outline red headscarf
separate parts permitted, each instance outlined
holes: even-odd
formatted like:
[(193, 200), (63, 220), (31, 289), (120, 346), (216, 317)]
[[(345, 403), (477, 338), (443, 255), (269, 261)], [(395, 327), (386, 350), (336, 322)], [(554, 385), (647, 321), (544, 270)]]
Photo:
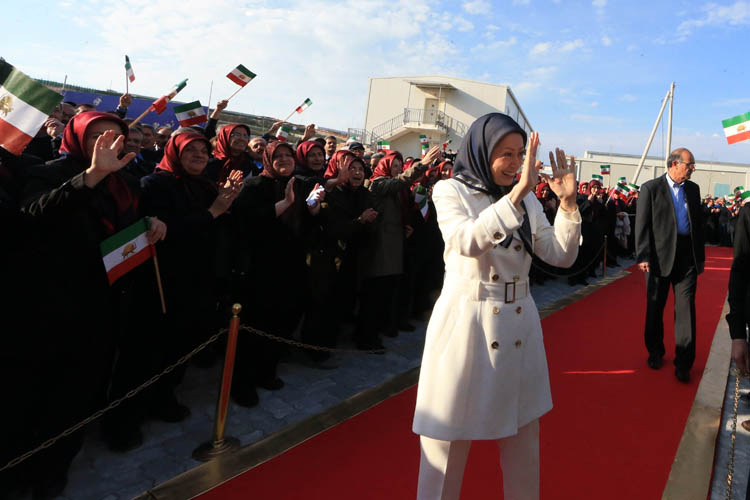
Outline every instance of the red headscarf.
[[(396, 159), (400, 160), (403, 165), (403, 157), (400, 152), (393, 150), (389, 150), (385, 155), (378, 163), (370, 179), (370, 180), (374, 180), (381, 177), (391, 177), (391, 168), (392, 164)], [(404, 171), (406, 168), (404, 166)]]
[(217, 135), (216, 142), (216, 146), (214, 152), (214, 157), (223, 161), (223, 167), (219, 175), (219, 184), (223, 183), (230, 174), (232, 170), (243, 170), (247, 160), (242, 153), (236, 157), (232, 157), (230, 147), (231, 134), (236, 128), (241, 127), (247, 131), (249, 137), (251, 133), (250, 129), (247, 125), (241, 124), (231, 124), (223, 127)]
[[(114, 172), (108, 175), (103, 182), (106, 189), (115, 201), (115, 211), (109, 210), (103, 204), (99, 207), (99, 211), (102, 215), (101, 220), (108, 234), (112, 234), (130, 224), (135, 222), (138, 210), (138, 198), (125, 181), (118, 173)], [(86, 112), (73, 116), (64, 129), (63, 138), (60, 148), (60, 152), (87, 166), (91, 163), (92, 157), (86, 152), (85, 145), (86, 132), (93, 123), (101, 121), (107, 121), (112, 122), (119, 126), (123, 136), (128, 137), (128, 126), (120, 119), (110, 114), (101, 112)]]
[(549, 192), (547, 194), (543, 199), (543, 196), (542, 198), (544, 189), (548, 189), (549, 190), (549, 184), (546, 182), (541, 182), (537, 184), (536, 189), (536, 196), (538, 200), (542, 201), (546, 201), (549, 197)]
[(582, 182), (579, 184), (578, 193), (581, 194), (588, 194), (589, 190), (589, 183), (587, 182)]
[(357, 158), (351, 151), (345, 150), (339, 150), (334, 152), (329, 161), (327, 169), (326, 169), (323, 177), (327, 179), (332, 178), (336, 178), (339, 172), (338, 165), (341, 157), (352, 158)]
[(164, 155), (161, 161), (156, 167), (156, 169), (168, 172), (178, 178), (189, 175), (181, 165), (180, 156), (185, 147), (189, 144), (195, 141), (200, 141), (206, 144), (210, 156), (211, 148), (211, 142), (204, 136), (197, 133), (188, 132), (175, 135), (169, 139), (164, 149)]
[(588, 184), (589, 188), (589, 192), (594, 185), (598, 185), (601, 189), (602, 185), (602, 183), (597, 179), (592, 179)]
[(323, 147), (315, 140), (309, 140), (304, 142), (303, 142), (297, 147), (296, 154), (296, 161), (298, 166), (301, 167), (302, 173), (311, 172), (318, 172), (312, 170), (309, 165), (307, 161), (307, 157), (311, 150), (316, 147), (320, 149), (323, 153), (323, 157), (325, 158), (325, 151)]
[(281, 147), (286, 147), (294, 156), (294, 150), (293, 146), (284, 141), (274, 141), (267, 144), (263, 154), (263, 171), (260, 175), (278, 180), (282, 179), (286, 180), (289, 177), (284, 177), (278, 174), (273, 167), (273, 157), (275, 150)]

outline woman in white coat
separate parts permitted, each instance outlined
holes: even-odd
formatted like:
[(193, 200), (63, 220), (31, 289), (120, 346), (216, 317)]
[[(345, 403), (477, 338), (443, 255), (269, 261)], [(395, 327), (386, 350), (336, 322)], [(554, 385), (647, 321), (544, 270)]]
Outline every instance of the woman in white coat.
[[(539, 498), (539, 418), (552, 408), (547, 365), (539, 315), (529, 291), (528, 275), (533, 253), (553, 266), (570, 267), (577, 257), (581, 220), (576, 201), (577, 188), (573, 160), (568, 167), (562, 149), (550, 154), (553, 176), (541, 174), (535, 157), (540, 138), (533, 131), (528, 139), (524, 130), (509, 116), (495, 112), (476, 119), (465, 138), (455, 162), (453, 178), (436, 183), (432, 195), (445, 244), (445, 281), (428, 326), (420, 376), (413, 431), (420, 435), (421, 457), (418, 500), (459, 498), (464, 467), (472, 440), (498, 440), (504, 479), (505, 500)], [(541, 175), (561, 202), (552, 227), (533, 191)], [(515, 182), (516, 173), (523, 166), (519, 182)]]

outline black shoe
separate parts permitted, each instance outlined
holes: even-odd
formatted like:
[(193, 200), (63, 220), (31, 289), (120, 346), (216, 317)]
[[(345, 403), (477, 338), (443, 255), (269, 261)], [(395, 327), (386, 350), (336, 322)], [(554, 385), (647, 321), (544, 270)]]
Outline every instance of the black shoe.
[(112, 430), (105, 437), (106, 444), (110, 450), (119, 453), (124, 453), (140, 447), (143, 443), (143, 435), (140, 428), (136, 428)]
[(685, 369), (677, 368), (675, 368), (675, 375), (678, 380), (679, 381), (683, 383), (689, 383), (690, 381), (690, 377), (689, 370)]
[(269, 379), (261, 382), (257, 384), (259, 388), (260, 387), (267, 390), (272, 391), (280, 390), (284, 387), (284, 383), (282, 379), (277, 377), (275, 378)]
[(259, 403), (259, 398), (256, 390), (254, 386), (247, 386), (247, 387), (240, 389), (233, 388), (231, 392), (231, 399), (238, 405), (242, 407), (249, 408), (256, 407)]
[(648, 366), (652, 369), (657, 370), (662, 366), (663, 361), (661, 356), (654, 355), (650, 355), (648, 358), (647, 362)]
[(416, 330), (416, 327), (410, 323), (405, 321), (405, 322), (400, 323), (398, 326), (398, 330), (408, 332), (412, 332)]
[(185, 420), (191, 413), (188, 407), (179, 403), (173, 393), (171, 394), (156, 404), (156, 406), (152, 409), (151, 415), (161, 420), (170, 423), (176, 423)]

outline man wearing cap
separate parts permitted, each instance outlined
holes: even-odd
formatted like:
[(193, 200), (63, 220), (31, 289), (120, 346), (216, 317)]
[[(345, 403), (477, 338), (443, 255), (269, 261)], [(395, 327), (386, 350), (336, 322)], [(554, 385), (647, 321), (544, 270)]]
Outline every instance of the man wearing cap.
[(364, 151), (365, 151), (363, 144), (359, 142), (353, 142), (348, 145), (348, 150), (352, 152), (357, 158), (362, 159), (364, 155)]
[(678, 148), (671, 153), (667, 162), (667, 174), (642, 184), (636, 214), (636, 258), (640, 270), (646, 273), (647, 287), (647, 306), (644, 335), (648, 356), (647, 361), (649, 368), (660, 369), (665, 351), (664, 342), (663, 313), (671, 284), (675, 299), (675, 375), (680, 382), (687, 383), (690, 379), (690, 373), (695, 357), (696, 321), (695, 297), (698, 276), (704, 269), (705, 257), (701, 201), (699, 186), (689, 180), (695, 168), (694, 156), (686, 148)]

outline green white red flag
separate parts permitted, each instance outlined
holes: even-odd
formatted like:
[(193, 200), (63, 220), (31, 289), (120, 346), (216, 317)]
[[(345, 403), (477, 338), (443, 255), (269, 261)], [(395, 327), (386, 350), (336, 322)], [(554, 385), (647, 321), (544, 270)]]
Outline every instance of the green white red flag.
[(125, 65), (126, 75), (128, 79), (131, 83), (135, 80), (135, 76), (128, 56), (126, 54), (125, 57)]
[(428, 192), (426, 187), (418, 183), (414, 189), (414, 198), (417, 205), (424, 219), (428, 218), (429, 211), (428, 196)]
[(420, 139), (420, 144), (428, 144), (429, 142), (429, 141), (426, 135), (422, 134), (421, 133), (419, 137)]
[(27, 76), (0, 58), (0, 146), (15, 155), (20, 155), (32, 139), (38, 132), (55, 108), (62, 101), (63, 96), (51, 90)]
[(248, 83), (254, 79), (256, 75), (241, 64), (240, 64), (227, 75), (228, 78), (238, 85), (244, 87)]
[(178, 106), (175, 106), (173, 110), (179, 122), (180, 126), (187, 127), (201, 123), (207, 122), (206, 110), (201, 105), (198, 100)]
[(603, 176), (598, 174), (592, 174), (592, 180), (598, 180), (599, 182), (603, 182)]
[(187, 78), (174, 86), (167, 95), (161, 97), (152, 103), (152, 107), (158, 114), (162, 114), (166, 109), (169, 102), (186, 86)]
[(301, 113), (312, 105), (312, 101), (308, 98), (303, 102), (303, 104), (296, 108), (296, 113)]
[(377, 149), (378, 151), (385, 150), (390, 150), (390, 142), (388, 141), (378, 141), (377, 145)]
[(750, 139), (750, 112), (721, 121), (722, 123), (728, 144), (733, 144), (745, 140)]
[(424, 158), (424, 157), (427, 153), (430, 145), (423, 143), (421, 145), (421, 157)]
[(276, 137), (281, 141), (286, 141), (288, 137), (291, 133), (292, 132), (291, 128), (290, 128), (286, 126), (281, 126), (278, 130), (276, 134)]
[(113, 283), (118, 279), (153, 256), (156, 252), (147, 239), (148, 225), (147, 220), (143, 218), (102, 242), (100, 248), (109, 283)]
[(603, 175), (609, 175), (610, 173), (610, 165), (600, 165), (600, 173)]

